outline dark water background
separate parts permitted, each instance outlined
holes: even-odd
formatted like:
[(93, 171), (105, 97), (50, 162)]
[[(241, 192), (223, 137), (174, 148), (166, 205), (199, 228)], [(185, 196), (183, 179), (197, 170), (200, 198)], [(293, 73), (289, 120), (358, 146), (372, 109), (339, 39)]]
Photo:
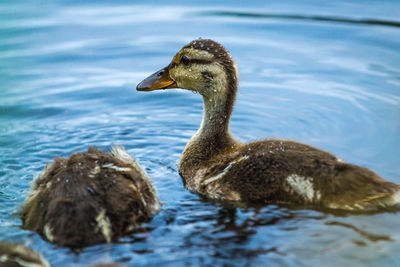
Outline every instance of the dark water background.
[[(201, 96), (181, 90), (146, 93), (134, 91), (136, 84), (149, 74), (168, 64), (173, 55), (185, 44), (196, 37), (212, 38), (224, 44), (238, 63), (240, 74), (240, 89), (230, 129), (243, 142), (270, 136), (301, 141), (329, 151), (346, 161), (368, 167), (392, 182), (400, 182), (400, 1), (281, 1), (274, 3), (259, 1), (228, 2), (200, 1), (157, 1), (140, 3), (117, 1), (92, 2), (74, 1), (4, 1), (0, 3), (0, 240), (23, 242), (43, 254), (55, 266), (85, 266), (98, 262), (113, 261), (133, 266), (233, 265), (270, 266), (278, 265), (393, 266), (400, 264), (400, 213), (360, 214), (332, 214), (301, 208), (297, 209), (272, 205), (261, 208), (229, 208), (217, 203), (206, 202), (185, 190), (177, 172), (177, 166), (182, 148), (200, 125), (202, 113)], [(78, 254), (45, 242), (37, 234), (19, 229), (20, 219), (11, 216), (28, 194), (31, 181), (44, 166), (56, 156), (66, 156), (94, 145), (107, 149), (113, 144), (123, 145), (147, 171), (165, 204), (160, 214), (139, 233), (123, 238), (119, 244), (108, 244), (89, 247)]]

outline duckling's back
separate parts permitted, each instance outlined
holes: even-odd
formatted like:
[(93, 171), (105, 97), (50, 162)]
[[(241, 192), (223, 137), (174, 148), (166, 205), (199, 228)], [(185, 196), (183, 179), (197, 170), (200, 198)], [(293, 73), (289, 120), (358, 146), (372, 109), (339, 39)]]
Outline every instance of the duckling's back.
[(49, 164), (40, 176), (35, 180), (30, 192), (20, 212), (23, 223), (23, 228), (38, 232), (49, 241), (63, 246), (74, 247), (82, 247), (93, 244), (113, 241), (117, 238), (132, 231), (138, 224), (150, 220), (160, 208), (160, 202), (150, 181), (138, 165), (122, 147), (114, 147), (114, 151), (108, 154), (96, 148), (91, 148), (85, 153), (75, 153), (69, 159), (61, 158), (56, 158), (53, 163)]
[(365, 211), (385, 209), (400, 208), (400, 185), (387, 181), (369, 169), (346, 163), (329, 153), (304, 144), (293, 141), (266, 139), (225, 150), (207, 160), (197, 160), (201, 157), (185, 156), (194, 158), (197, 165), (186, 166), (193, 161), (188, 160), (180, 165), (185, 167), (181, 173), (187, 189), (209, 198), (223, 200), (257, 204), (278, 203), (309, 205), (325, 208), (358, 211)]

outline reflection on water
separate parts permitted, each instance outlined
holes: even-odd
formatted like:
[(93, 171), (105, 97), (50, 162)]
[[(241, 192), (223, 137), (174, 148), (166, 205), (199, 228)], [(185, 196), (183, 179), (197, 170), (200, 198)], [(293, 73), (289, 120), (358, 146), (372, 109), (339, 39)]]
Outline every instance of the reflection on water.
[[(400, 239), (399, 214), (395, 212), (359, 214), (311, 210), (307, 208), (270, 205), (265, 207), (233, 207), (203, 200), (184, 189), (176, 168), (180, 155), (186, 143), (198, 128), (203, 113), (200, 96), (179, 90), (143, 94), (135, 91), (136, 84), (149, 74), (166, 65), (177, 51), (190, 40), (200, 37), (216, 39), (227, 47), (238, 64), (240, 75), (240, 89), (230, 129), (239, 140), (248, 141), (268, 136), (302, 141), (332, 152), (344, 160), (370, 168), (389, 180), (400, 184), (400, 58), (399, 3), (394, 1), (312, 2), (284, 2), (266, 4), (260, 1), (241, 3), (220, 2), (216, 8), (214, 2), (190, 3), (170, 3), (156, 2), (151, 5), (101, 2), (97, 4), (57, 1), (52, 3), (0, 2), (0, 239), (27, 243), (47, 258), (55, 266), (85, 266), (99, 262), (115, 261), (130, 266), (167, 265), (179, 266), (192, 265), (352, 265), (395, 265), (399, 261)], [(146, 170), (157, 188), (164, 205), (160, 214), (134, 234), (121, 239), (117, 244), (96, 245), (77, 252), (46, 243), (37, 235), (19, 228), (20, 220), (12, 215), (26, 196), (32, 179), (52, 158), (86, 150), (91, 144), (107, 150), (113, 144), (123, 145)]]
[(381, 241), (395, 241), (389, 237), (390, 236), (382, 235), (377, 235), (366, 232), (357, 228), (356, 226), (349, 224), (338, 222), (333, 221), (329, 221), (324, 224), (329, 225), (331, 225), (342, 226), (347, 228), (353, 230), (370, 241), (374, 242)]

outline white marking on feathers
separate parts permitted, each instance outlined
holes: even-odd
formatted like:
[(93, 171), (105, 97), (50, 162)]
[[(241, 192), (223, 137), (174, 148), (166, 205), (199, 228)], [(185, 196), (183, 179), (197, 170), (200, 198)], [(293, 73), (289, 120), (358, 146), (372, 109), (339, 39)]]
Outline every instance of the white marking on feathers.
[(134, 230), (135, 229), (135, 225), (129, 225), (127, 228), (127, 232), (130, 232)]
[[(10, 260), (14, 261), (20, 265), (26, 267), (50, 267), (50, 264), (38, 253), (24, 246), (24, 245), (19, 244), (11, 248), (15, 250), (9, 252), (12, 253), (13, 258)], [(18, 257), (23, 257), (25, 256), (29, 256), (24, 259)], [(25, 261), (28, 260), (30, 261)]]
[(199, 192), (200, 191), (200, 187), (202, 180), (207, 172), (208, 169), (206, 168), (202, 168), (204, 169), (199, 169), (196, 173), (193, 178), (193, 180), (189, 180), (186, 185), (186, 188), (191, 191), (195, 192)]
[(204, 185), (208, 185), (208, 184), (213, 182), (221, 178), (225, 175), (235, 162), (231, 162), (221, 173), (213, 177), (209, 178), (205, 180), (204, 180), (202, 184)]
[(400, 190), (397, 191), (397, 192), (392, 195), (392, 202), (393, 204), (391, 205), (400, 205)]
[(202, 182), (203, 185), (207, 185), (225, 176), (231, 167), (235, 164), (241, 162), (241, 161), (250, 158), (247, 155), (242, 157), (237, 160), (233, 161), (230, 163), (228, 165), (222, 172), (217, 175), (213, 177), (211, 177), (207, 179)]
[(30, 250), (22, 245), (19, 244), (15, 246), (14, 249), (15, 252), (22, 255), (28, 253), (26, 252), (30, 252)]
[(135, 186), (133, 183), (128, 186), (131, 187), (134, 191), (138, 192), (139, 191), (137, 187), (136, 188), (136, 184)]
[(296, 174), (290, 174), (286, 179), (286, 180), (295, 193), (301, 196), (307, 201), (312, 201), (314, 197), (318, 200), (319, 200), (321, 196), (319, 191), (318, 190), (315, 194), (313, 187), (313, 178), (311, 177), (306, 177), (300, 176)]
[(329, 205), (328, 203), (328, 207), (332, 209), (338, 209), (340, 206), (339, 205), (334, 203), (330, 203)]
[(54, 236), (52, 233), (52, 230), (49, 224), (46, 224), (43, 229), (44, 231), (44, 233), (46, 237), (50, 242), (54, 242), (55, 237)]
[(206, 192), (208, 197), (214, 199), (219, 199), (229, 201), (237, 201), (241, 200), (241, 197), (239, 193), (230, 189), (225, 187), (222, 185), (218, 183), (213, 183), (215, 184), (209, 184), (207, 187), (207, 192)]
[(107, 168), (117, 170), (115, 171), (126, 172), (131, 171), (132, 169), (128, 167), (119, 167), (114, 165), (110, 163), (111, 164), (106, 164), (101, 167), (103, 168)]
[(8, 261), (8, 256), (6, 255), (2, 255), (0, 258), (0, 262), (4, 262)]
[(106, 241), (109, 243), (111, 242), (111, 236), (112, 234), (111, 229), (111, 225), (108, 217), (105, 215), (106, 211), (107, 210), (103, 209), (101, 211), (96, 218), (98, 228), (102, 233)]
[(140, 198), (142, 203), (143, 203), (144, 207), (147, 207), (147, 204), (140, 190), (133, 184), (133, 183), (128, 186), (130, 187), (138, 194)]
[(356, 210), (365, 210), (365, 206), (363, 206), (360, 204), (352, 204), (354, 205), (345, 204), (341, 205), (336, 203), (331, 203), (327, 205), (329, 207), (327, 208), (335, 209), (339, 209), (351, 211)]
[(17, 258), (16, 257), (15, 262), (24, 267), (50, 267), (50, 265), (40, 254), (39, 257), (40, 262), (28, 262), (23, 260), (19, 258)]
[(223, 196), (220, 185), (217, 183), (213, 184), (212, 184), (207, 187), (207, 193), (208, 197), (212, 198), (213, 199), (221, 199)]
[[(123, 162), (132, 166), (135, 170), (139, 172), (140, 176), (142, 179), (147, 185), (153, 197), (154, 202), (151, 206), (152, 213), (154, 213), (160, 210), (161, 206), (161, 202), (158, 198), (156, 189), (153, 186), (150, 180), (147, 175), (139, 165), (128, 153), (123, 147), (116, 145), (112, 147), (111, 154), (112, 155)], [(141, 192), (139, 192), (144, 204), (146, 205), (148, 203), (145, 203), (141, 195)], [(121, 167), (117, 167), (122, 171), (123, 171)], [(130, 168), (125, 168), (128, 169)]]
[(153, 195), (153, 202), (151, 206), (150, 204), (150, 209), (152, 214), (153, 214), (159, 211), (161, 207), (161, 203), (160, 200), (159, 200), (157, 195)]
[(341, 209), (350, 210), (354, 210), (354, 207), (353, 207), (349, 205), (345, 205), (340, 207)]
[(398, 190), (398, 191), (391, 195), (381, 200), (380, 199), (377, 205), (385, 207), (396, 206), (400, 206), (400, 190)]
[(315, 194), (315, 198), (316, 200), (320, 200), (321, 198), (321, 193), (318, 191), (316, 191)]
[(123, 147), (116, 145), (114, 146), (113, 146), (111, 150), (111, 154), (115, 157), (127, 164), (131, 164), (135, 161), (134, 160), (127, 152)]
[(231, 191), (228, 195), (227, 200), (236, 201), (242, 200), (241, 199), (241, 198), (239, 193), (235, 191)]
[(123, 147), (116, 145), (112, 147), (111, 154), (123, 162), (130, 165), (142, 175), (140, 176), (147, 178), (148, 180), (147, 176), (139, 165)]
[(231, 57), (232, 63), (233, 61), (233, 65), (235, 72), (235, 77), (239, 77), (238, 72), (238, 68), (236, 63)]
[(93, 170), (92, 169), (88, 176), (91, 178), (94, 178), (96, 174), (97, 175), (100, 171), (100, 168), (97, 164)]
[(384, 207), (386, 208), (396, 206), (400, 207), (400, 190), (397, 191), (391, 195), (382, 197), (381, 198), (371, 199), (371, 201), (368, 201), (365, 203), (363, 208), (375, 210), (373, 209), (377, 209), (379, 207)]

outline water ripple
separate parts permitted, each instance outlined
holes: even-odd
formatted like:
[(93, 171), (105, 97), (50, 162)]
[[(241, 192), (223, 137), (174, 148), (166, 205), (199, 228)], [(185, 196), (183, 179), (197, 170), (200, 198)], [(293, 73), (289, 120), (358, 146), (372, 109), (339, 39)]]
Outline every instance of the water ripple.
[(286, 14), (264, 13), (249, 12), (227, 11), (205, 11), (193, 13), (200, 16), (206, 16), (229, 17), (239, 17), (261, 19), (271, 19), (292, 20), (325, 22), (340, 23), (352, 24), (368, 26), (374, 25), (375, 26), (400, 27), (400, 21), (393, 21), (377, 19), (357, 18), (350, 18), (334, 16), (309, 15), (299, 14)]

